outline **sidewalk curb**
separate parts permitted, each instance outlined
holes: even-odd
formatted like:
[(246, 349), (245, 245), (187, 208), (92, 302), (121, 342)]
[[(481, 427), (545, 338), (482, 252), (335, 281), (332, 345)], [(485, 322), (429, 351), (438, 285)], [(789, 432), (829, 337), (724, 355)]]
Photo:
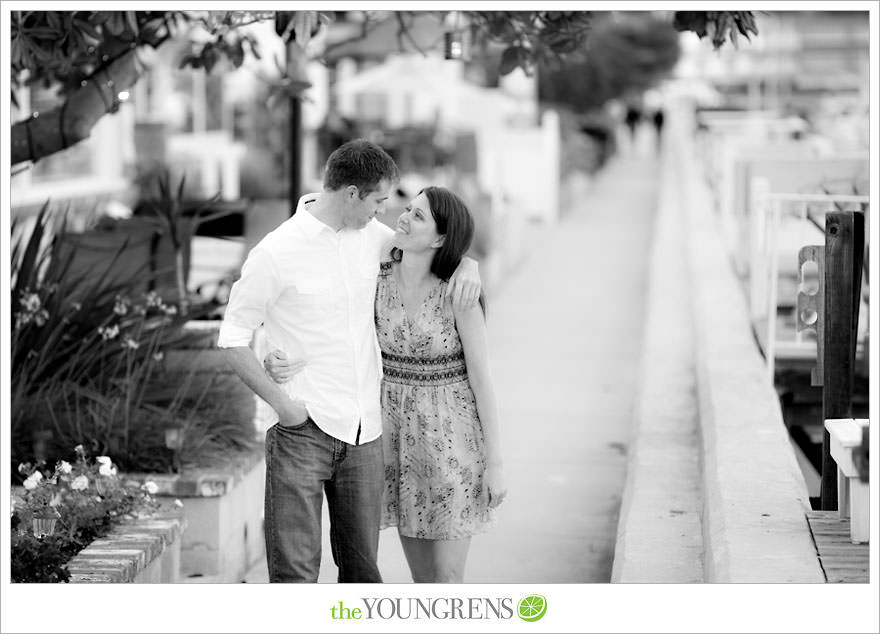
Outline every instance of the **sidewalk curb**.
[(687, 252), (693, 296), (699, 405), (700, 437), (703, 461), (703, 506), (704, 572), (707, 582), (781, 583), (823, 583), (824, 578), (805, 514), (810, 508), (807, 488), (790, 444), (776, 392), (753, 338), (744, 294), (736, 279), (701, 179), (702, 175), (683, 129), (679, 146), (687, 239)]

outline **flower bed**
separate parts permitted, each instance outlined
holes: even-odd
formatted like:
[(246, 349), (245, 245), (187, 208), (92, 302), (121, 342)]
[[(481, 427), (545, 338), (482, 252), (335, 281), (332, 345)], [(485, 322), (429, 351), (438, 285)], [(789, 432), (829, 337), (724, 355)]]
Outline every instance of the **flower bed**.
[(113, 532), (121, 525), (134, 520), (146, 520), (171, 509), (170, 505), (165, 509), (154, 496), (158, 489), (155, 483), (121, 479), (109, 456), (100, 456), (93, 460), (88, 459), (82, 446), (77, 446), (74, 464), (61, 460), (51, 472), (40, 465), (21, 464), (19, 472), (26, 477), (22, 487), (14, 489), (12, 499), (11, 569), (13, 582), (67, 582), (72, 577), (67, 562), (96, 540)]

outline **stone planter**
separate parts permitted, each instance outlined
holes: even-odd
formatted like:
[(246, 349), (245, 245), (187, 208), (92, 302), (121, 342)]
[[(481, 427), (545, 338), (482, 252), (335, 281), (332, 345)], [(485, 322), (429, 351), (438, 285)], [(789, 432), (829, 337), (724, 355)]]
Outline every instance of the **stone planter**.
[[(252, 451), (230, 456), (227, 464), (220, 468), (186, 470), (177, 474), (126, 474), (142, 481), (150, 480), (156, 483), (159, 496), (181, 500), (188, 527), (181, 546), (181, 580), (216, 582), (242, 582), (249, 567), (264, 555), (262, 522), (265, 463), (263, 446), (253, 426), (256, 445)], [(195, 320), (186, 324), (186, 331), (204, 333), (198, 348), (168, 350), (163, 361), (169, 370), (190, 369), (194, 372), (190, 390), (198, 394), (209, 381), (213, 384), (214, 393), (223, 394), (225, 416), (253, 425), (256, 417), (258, 398), (228, 367), (215, 343), (221, 321)]]
[(186, 521), (181, 514), (175, 513), (128, 521), (116, 527), (106, 536), (95, 540), (68, 562), (67, 569), (70, 573), (70, 583), (175, 583), (179, 581), (181, 558), (181, 538), (185, 531)]
[(183, 504), (182, 512), (187, 526), (180, 548), (181, 582), (233, 583), (243, 581), (247, 570), (264, 556), (263, 509), (265, 468), (264, 447), (258, 446), (254, 451), (241, 457), (226, 468), (207, 470), (195, 470), (172, 475), (154, 474), (125, 474), (129, 477), (155, 482), (158, 487), (157, 496), (181, 500)]

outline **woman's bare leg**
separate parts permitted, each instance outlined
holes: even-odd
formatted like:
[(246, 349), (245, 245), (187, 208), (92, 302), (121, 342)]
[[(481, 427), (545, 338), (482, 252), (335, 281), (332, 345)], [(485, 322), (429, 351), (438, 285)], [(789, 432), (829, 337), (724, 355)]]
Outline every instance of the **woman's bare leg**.
[(413, 581), (417, 583), (463, 583), (463, 579), (467, 556), (470, 544), (470, 537), (457, 540), (437, 540), (414, 538), (400, 535), (401, 543), (413, 577)]

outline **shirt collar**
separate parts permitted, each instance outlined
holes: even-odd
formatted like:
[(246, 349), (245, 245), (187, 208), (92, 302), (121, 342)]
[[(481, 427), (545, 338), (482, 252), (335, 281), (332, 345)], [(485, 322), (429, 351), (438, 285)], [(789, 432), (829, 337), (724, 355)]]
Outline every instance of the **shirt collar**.
[(332, 230), (331, 228), (313, 216), (306, 208), (306, 204), (310, 203), (316, 200), (319, 194), (315, 193), (310, 193), (302, 196), (298, 202), (295, 217), (298, 221), (298, 223), (309, 239), (316, 237), (323, 229)]

